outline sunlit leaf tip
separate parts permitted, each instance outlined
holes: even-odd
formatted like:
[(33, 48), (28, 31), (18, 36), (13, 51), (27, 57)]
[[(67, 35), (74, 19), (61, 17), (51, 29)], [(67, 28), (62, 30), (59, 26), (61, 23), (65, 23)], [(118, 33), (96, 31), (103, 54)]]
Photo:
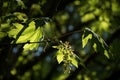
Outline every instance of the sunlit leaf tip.
[[(62, 53), (61, 54), (58, 53), (58, 55), (57, 55), (57, 60), (59, 64), (63, 61), (63, 57), (65, 56)], [(58, 51), (59, 52), (59, 51)]]
[(92, 34), (90, 34), (87, 36), (85, 38), (83, 34), (82, 39), (82, 47), (84, 48), (87, 44), (90, 39), (92, 39)]
[(104, 50), (104, 54), (109, 60), (110, 58), (110, 57), (107, 50)]

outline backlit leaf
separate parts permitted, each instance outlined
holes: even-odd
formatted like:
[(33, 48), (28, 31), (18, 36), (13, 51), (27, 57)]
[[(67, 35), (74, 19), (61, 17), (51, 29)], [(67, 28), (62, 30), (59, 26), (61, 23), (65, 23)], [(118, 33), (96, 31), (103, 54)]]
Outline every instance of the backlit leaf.
[(63, 61), (63, 56), (64, 58), (63, 52), (62, 54), (59, 50), (57, 53), (57, 60), (59, 64)]
[(6, 36), (7, 34), (3, 32), (0, 32), (0, 39)]
[[(18, 43), (30, 41), (30, 38), (34, 37), (32, 36), (38, 31), (35, 31), (35, 22), (33, 21), (29, 23), (29, 25), (23, 32), (20, 36), (16, 43)], [(24, 27), (25, 27), (25, 26), (24, 25)]]
[(95, 15), (92, 13), (87, 13), (89, 14), (84, 15), (81, 20), (82, 22), (86, 22), (91, 20), (95, 18)]
[(14, 26), (16, 27), (8, 32), (9, 37), (10, 37), (14, 36), (12, 37), (16, 38), (16, 36), (20, 31), (23, 27), (23, 25), (19, 23), (13, 23), (13, 27)]
[(58, 48), (58, 46), (51, 46), (54, 48)]
[(9, 72), (13, 75), (15, 75), (17, 73), (16, 69), (13, 69)]
[(78, 62), (75, 58), (71, 57), (73, 58), (70, 57), (69, 59), (70, 59), (72, 64), (76, 67), (78, 68)]
[(94, 43), (93, 47), (96, 52), (97, 52), (97, 45), (98, 44)]
[(84, 38), (84, 34), (82, 37), (82, 47), (84, 48), (88, 42), (89, 39), (92, 39), (92, 34), (90, 34)]
[[(89, 39), (91, 39), (91, 41), (89, 43), (91, 43), (92, 46), (93, 46), (93, 48), (96, 52), (104, 53), (105, 56), (108, 58), (109, 58), (108, 49), (109, 49), (108, 46), (104, 40), (90, 29), (88, 28), (85, 28), (85, 30), (83, 36), (82, 36), (82, 46), (84, 49), (85, 45), (87, 44)], [(84, 35), (86, 35), (84, 36)], [(86, 36), (86, 37), (85, 37)]]
[[(42, 36), (42, 32), (41, 34), (40, 26), (28, 40), (31, 42), (39, 42), (39, 41)], [(26, 44), (24, 47), (24, 49), (29, 50), (27, 49), (32, 50), (33, 48), (37, 48), (39, 44)]]
[(104, 54), (109, 60), (110, 57), (107, 50), (104, 50)]
[(28, 26), (24, 31), (22, 34), (23, 35), (30, 33), (35, 31), (35, 22), (33, 21), (31, 21)]

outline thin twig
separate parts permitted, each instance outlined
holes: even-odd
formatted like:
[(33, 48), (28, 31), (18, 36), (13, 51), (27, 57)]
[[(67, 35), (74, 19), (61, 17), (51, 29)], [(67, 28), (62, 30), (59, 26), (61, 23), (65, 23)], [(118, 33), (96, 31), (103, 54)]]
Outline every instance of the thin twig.
[(16, 43), (0, 43), (0, 45), (16, 45), (29, 44), (34, 44), (43, 43), (47, 41), (34, 42), (26, 41), (28, 42)]

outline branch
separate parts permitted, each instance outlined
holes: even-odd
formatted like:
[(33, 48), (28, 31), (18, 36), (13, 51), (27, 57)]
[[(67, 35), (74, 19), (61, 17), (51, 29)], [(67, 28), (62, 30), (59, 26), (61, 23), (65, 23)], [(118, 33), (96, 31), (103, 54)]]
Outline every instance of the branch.
[[(79, 75), (79, 72), (83, 69), (84, 69), (82, 65), (79, 65), (79, 66), (75, 71), (70, 74), (70, 76), (65, 79), (68, 80), (74, 80), (76, 77), (78, 73)], [(98, 54), (95, 53), (91, 55), (84, 61), (85, 66), (86, 64), (86, 67), (88, 63), (89, 64), (91, 60), (93, 60)]]
[(0, 43), (0, 45), (3, 45), (1, 46), (6, 45), (17, 45), (30, 44), (37, 44), (42, 43), (49, 42), (51, 41), (43, 40), (45, 41), (35, 42), (30, 42), (30, 41), (19, 43)]
[[(117, 31), (116, 29), (116, 33), (115, 31), (111, 36), (106, 42), (109, 46), (116, 38), (120, 37), (120, 29), (118, 29)], [(65, 79), (67, 80), (74, 80), (79, 73), (81, 69), (82, 71), (83, 67), (81, 65), (77, 68), (79, 69), (76, 69), (73, 73), (72, 72), (70, 76)], [(93, 54), (90, 56), (88, 56), (90, 57), (86, 59), (88, 60), (85, 60), (84, 64), (86, 65), (89, 64), (90, 61), (97, 57), (97, 55), (100, 55), (95, 53)], [(113, 74), (109, 77), (113, 77), (111, 76), (116, 75), (117, 78), (115, 79), (119, 78), (118, 75), (119, 75), (118, 72), (113, 72)], [(108, 78), (105, 80), (110, 80), (108, 79), (112, 80), (112, 78)]]

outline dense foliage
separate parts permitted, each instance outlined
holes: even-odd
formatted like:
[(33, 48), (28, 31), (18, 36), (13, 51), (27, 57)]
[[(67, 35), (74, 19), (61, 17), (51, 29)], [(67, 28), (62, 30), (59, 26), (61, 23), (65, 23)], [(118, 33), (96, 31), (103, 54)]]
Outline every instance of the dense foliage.
[(120, 19), (119, 21), (120, 15), (120, 1), (118, 0), (60, 0), (36, 0), (32, 1), (28, 0), (0, 0), (0, 80), (119, 80), (120, 64), (119, 60), (120, 60), (119, 54), (120, 50), (119, 48), (120, 44), (119, 42), (120, 38)]

